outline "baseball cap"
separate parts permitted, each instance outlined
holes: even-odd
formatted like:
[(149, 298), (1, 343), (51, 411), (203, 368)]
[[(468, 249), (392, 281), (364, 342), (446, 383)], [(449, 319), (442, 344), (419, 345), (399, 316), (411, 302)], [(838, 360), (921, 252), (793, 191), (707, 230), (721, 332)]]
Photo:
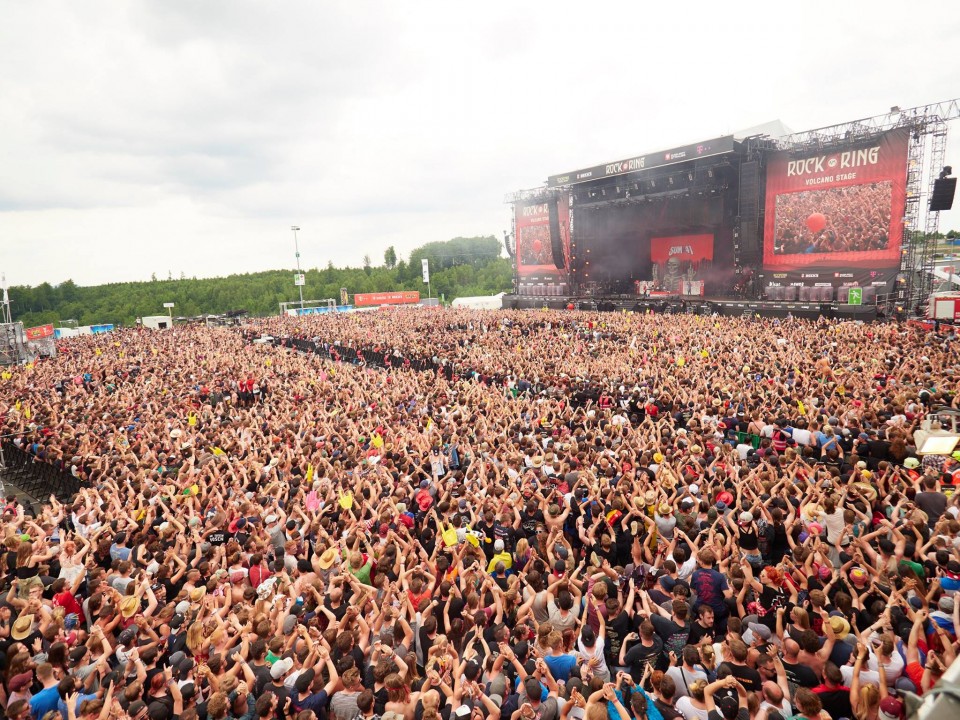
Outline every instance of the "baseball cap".
[(292, 659), (288, 658), (282, 658), (271, 666), (270, 673), (271, 677), (275, 680), (279, 680), (291, 670), (294, 664)]
[(295, 681), (294, 686), (297, 692), (302, 693), (308, 691), (315, 677), (314, 669), (309, 668), (298, 675)]
[(743, 642), (748, 645), (752, 644), (758, 637), (764, 641), (769, 641), (772, 636), (771, 630), (765, 625), (758, 623), (748, 623), (748, 628), (742, 635)]
[(889, 696), (881, 700), (878, 712), (878, 720), (901, 720), (904, 713), (904, 705), (902, 701), (892, 696)]

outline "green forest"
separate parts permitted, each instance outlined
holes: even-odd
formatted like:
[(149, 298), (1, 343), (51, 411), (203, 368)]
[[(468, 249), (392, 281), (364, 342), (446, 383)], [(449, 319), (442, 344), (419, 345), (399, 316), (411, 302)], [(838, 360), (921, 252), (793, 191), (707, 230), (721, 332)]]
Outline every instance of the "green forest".
[[(182, 277), (81, 287), (69, 280), (55, 286), (45, 282), (35, 287), (11, 286), (9, 290), (13, 319), (29, 327), (48, 323), (85, 325), (107, 323), (132, 325), (138, 316), (167, 314), (162, 303), (174, 302), (174, 316), (191, 316), (246, 310), (252, 315), (278, 314), (280, 302), (296, 300), (298, 296), (292, 268), (204, 279)], [(355, 293), (406, 290), (416, 290), (427, 297), (427, 286), (422, 282), (421, 258), (429, 259), (432, 294), (449, 302), (458, 297), (493, 294), (510, 290), (512, 283), (512, 262), (501, 255), (502, 243), (491, 235), (428, 243), (414, 250), (407, 261), (399, 257), (392, 245), (376, 260), (366, 256), (360, 268), (338, 268), (329, 263), (325, 269), (305, 269), (304, 300), (340, 299), (340, 288), (346, 288), (351, 298)]]

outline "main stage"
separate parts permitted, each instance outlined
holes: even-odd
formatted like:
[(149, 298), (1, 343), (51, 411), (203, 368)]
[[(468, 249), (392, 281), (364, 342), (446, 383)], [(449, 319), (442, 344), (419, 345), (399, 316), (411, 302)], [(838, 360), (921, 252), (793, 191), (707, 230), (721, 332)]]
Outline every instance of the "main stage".
[(676, 315), (712, 315), (775, 318), (785, 319), (789, 317), (811, 319), (822, 317), (832, 319), (836, 318), (863, 321), (872, 321), (878, 318), (878, 305), (852, 305), (833, 302), (789, 302), (726, 298), (722, 297), (684, 298), (674, 296), (662, 298), (640, 298), (634, 295), (612, 295), (603, 297), (511, 295), (503, 296), (503, 309), (571, 309), (605, 312), (631, 312)]
[(777, 317), (843, 317), (861, 319), (910, 314), (925, 306), (930, 293), (938, 211), (953, 202), (936, 203), (951, 168), (945, 166), (946, 120), (960, 116), (956, 100), (814, 130), (780, 137), (747, 131), (549, 176), (543, 186), (511, 194), (513, 233), (505, 233), (505, 246), (514, 264), (514, 293), (504, 298), (504, 307), (578, 308)]

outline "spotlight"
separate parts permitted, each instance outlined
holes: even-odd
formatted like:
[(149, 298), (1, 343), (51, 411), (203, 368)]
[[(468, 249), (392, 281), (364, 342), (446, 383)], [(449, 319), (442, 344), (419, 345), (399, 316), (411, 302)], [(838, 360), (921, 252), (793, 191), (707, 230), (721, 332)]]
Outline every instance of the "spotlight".
[(944, 179), (951, 175), (952, 175), (952, 166), (944, 166), (939, 176), (939, 179)]

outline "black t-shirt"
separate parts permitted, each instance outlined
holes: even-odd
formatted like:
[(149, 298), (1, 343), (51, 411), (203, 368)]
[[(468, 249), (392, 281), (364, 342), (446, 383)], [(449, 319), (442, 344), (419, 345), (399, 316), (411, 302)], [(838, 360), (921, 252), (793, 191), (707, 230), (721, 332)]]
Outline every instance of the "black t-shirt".
[(255, 695), (259, 697), (263, 692), (264, 687), (272, 681), (270, 673), (270, 665), (266, 663), (262, 665), (250, 664), (250, 667), (256, 679), (255, 684)]
[(659, 710), (663, 720), (678, 720), (683, 717), (679, 711), (671, 704), (668, 704), (659, 699), (655, 699), (654, 702), (655, 707)]
[(627, 612), (622, 610), (615, 618), (607, 621), (606, 632), (605, 653), (608, 664), (619, 665), (619, 655), (623, 639), (627, 635), (638, 627), (633, 619), (629, 616)]
[(232, 534), (225, 530), (215, 530), (206, 537), (207, 542), (214, 546), (224, 545), (233, 537)]
[(277, 685), (272, 681), (266, 684), (263, 689), (263, 693), (271, 693), (277, 696), (279, 703), (279, 708), (283, 709), (287, 698), (290, 694), (290, 691), (286, 688), (284, 684)]
[(814, 688), (819, 684), (819, 680), (813, 670), (809, 667), (799, 663), (795, 664), (782, 661), (788, 681), (791, 685), (801, 687)]
[(824, 686), (820, 686), (814, 689), (814, 691), (820, 699), (824, 710), (828, 712), (831, 718), (850, 718), (854, 717), (850, 701), (850, 693), (849, 688), (843, 687), (832, 689), (828, 689)]
[(713, 626), (709, 627), (704, 627), (698, 622), (692, 622), (690, 632), (687, 642), (692, 645), (698, 645), (703, 638), (708, 636), (713, 638), (717, 630)]
[(680, 626), (671, 618), (666, 618), (657, 614), (650, 616), (651, 621), (657, 634), (664, 641), (665, 652), (673, 652), (680, 656), (683, 648), (687, 643), (690, 632), (690, 625)]
[[(749, 720), (749, 710), (741, 706), (738, 710), (735, 720)], [(725, 720), (724, 716), (717, 710), (711, 710), (708, 714), (708, 720)]]
[(748, 666), (734, 663), (724, 662), (720, 667), (725, 667), (729, 668), (730, 672), (743, 686), (749, 692), (759, 692), (762, 687), (762, 678), (757, 670)]
[(537, 527), (545, 524), (545, 519), (541, 510), (536, 509), (532, 515), (525, 510), (521, 514), (521, 529), (525, 537), (529, 538), (536, 535)]
[(652, 645), (648, 647), (643, 645), (642, 641), (636, 641), (628, 650), (624, 658), (626, 667), (628, 665), (631, 676), (635, 682), (639, 683), (642, 678), (647, 665), (656, 661), (663, 649), (663, 642), (658, 636), (654, 635)]

